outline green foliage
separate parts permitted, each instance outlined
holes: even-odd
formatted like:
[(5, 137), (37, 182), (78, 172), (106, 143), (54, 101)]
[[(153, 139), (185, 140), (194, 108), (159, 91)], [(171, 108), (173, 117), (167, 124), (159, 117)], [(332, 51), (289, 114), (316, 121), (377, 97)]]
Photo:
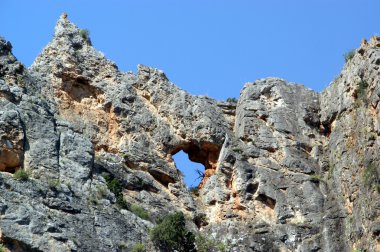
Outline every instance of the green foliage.
[(19, 86), (23, 87), (27, 86), (26, 85), (23, 75), (17, 74), (17, 82)]
[(129, 204), (123, 197), (123, 195), (119, 195), (118, 197), (117, 195), (116, 202), (120, 208), (124, 209), (128, 209), (129, 208)]
[(353, 252), (362, 252), (362, 249), (358, 248), (356, 248), (351, 251)]
[(189, 252), (195, 252), (196, 250), (194, 245), (195, 237), (193, 233), (186, 229), (186, 225), (185, 218), (182, 212), (175, 212), (166, 216), (152, 229), (150, 234), (152, 240), (158, 248), (164, 251), (168, 251)]
[(353, 58), (356, 52), (356, 51), (357, 50), (353, 49), (348, 52), (343, 54), (343, 56), (345, 60), (346, 63)]
[(196, 196), (199, 196), (199, 188), (197, 186), (193, 186), (189, 188), (190, 193), (191, 193)]
[(206, 238), (206, 237), (200, 234), (198, 234), (195, 240), (195, 241), (197, 252), (223, 252), (227, 251), (224, 243), (218, 243), (213, 239)]
[(0, 252), (5, 252), (6, 250), (5, 246), (2, 244), (0, 244)]
[(107, 175), (104, 176), (104, 177), (106, 181), (107, 186), (111, 192), (115, 194), (115, 196), (117, 196), (121, 194), (122, 188), (121, 184), (119, 180), (115, 178), (111, 178), (111, 176)]
[(238, 100), (234, 97), (233, 98), (229, 97), (229, 99), (228, 97), (226, 101), (232, 103), (237, 103)]
[(379, 178), (376, 165), (372, 162), (367, 165), (368, 166), (364, 169), (363, 174), (363, 178), (364, 184), (365, 186), (369, 186), (373, 183), (375, 182), (379, 182)]
[(128, 246), (127, 245), (124, 241), (121, 241), (118, 245), (119, 251), (123, 252), (124, 251), (126, 250)]
[(57, 187), (61, 184), (60, 183), (59, 179), (52, 179), (48, 181), (48, 185), (50, 189), (58, 188)]
[(378, 183), (377, 183), (372, 186), (372, 187), (374, 191), (376, 191), (380, 193), (380, 184)]
[(116, 202), (121, 208), (126, 209), (128, 208), (128, 204), (124, 199), (122, 193), (122, 185), (120, 181), (116, 178), (112, 177), (109, 175), (105, 175), (104, 177), (106, 181), (107, 186), (112, 193), (114, 193), (114, 194), (116, 198)]
[(319, 175), (311, 175), (309, 178), (310, 181), (315, 183), (324, 182), (323, 178)]
[(217, 246), (217, 247), (220, 252), (224, 252), (227, 251), (226, 247), (224, 243), (219, 243)]
[(99, 197), (106, 197), (108, 193), (108, 191), (106, 187), (104, 186), (97, 186), (96, 189), (97, 189), (97, 193)]
[(14, 174), (14, 178), (18, 180), (25, 181), (27, 181), (29, 178), (29, 173), (23, 169), (18, 169)]
[(357, 85), (358, 85), (358, 90), (357, 97), (360, 98), (364, 98), (365, 96), (366, 90), (368, 86), (368, 83), (366, 81), (362, 80), (360, 81), (359, 81)]
[(89, 201), (94, 205), (98, 205), (99, 203), (99, 202), (98, 198), (92, 195), (89, 197)]
[(81, 29), (79, 32), (80, 35), (83, 39), (88, 40), (89, 40), (90, 32), (88, 29)]
[(240, 148), (237, 147), (232, 149), (233, 151), (238, 153), (242, 153), (244, 151)]
[(149, 220), (150, 218), (150, 214), (145, 209), (140, 206), (136, 204), (132, 204), (130, 208), (130, 211), (134, 213), (136, 215), (142, 219)]
[(144, 244), (138, 243), (136, 244), (134, 244), (131, 250), (131, 252), (146, 252), (146, 249)]
[(332, 178), (333, 173), (334, 169), (334, 165), (330, 162), (329, 164), (328, 177), (329, 179)]
[(372, 131), (368, 133), (368, 139), (371, 140), (376, 140), (377, 137), (377, 133)]

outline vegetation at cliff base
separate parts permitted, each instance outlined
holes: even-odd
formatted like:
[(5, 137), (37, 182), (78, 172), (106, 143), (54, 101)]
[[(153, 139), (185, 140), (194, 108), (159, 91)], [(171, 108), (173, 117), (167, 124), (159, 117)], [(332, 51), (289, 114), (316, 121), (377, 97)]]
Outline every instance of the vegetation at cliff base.
[(195, 241), (195, 235), (190, 231), (186, 227), (186, 223), (185, 218), (182, 212), (175, 212), (168, 215), (161, 219), (156, 226), (152, 229), (150, 234), (152, 240), (159, 249), (170, 252), (174, 251), (183, 252), (194, 252), (196, 251), (194, 243)]
[(195, 241), (197, 252), (226, 252), (227, 250), (227, 249), (224, 243), (217, 243), (214, 239), (198, 234), (196, 237)]

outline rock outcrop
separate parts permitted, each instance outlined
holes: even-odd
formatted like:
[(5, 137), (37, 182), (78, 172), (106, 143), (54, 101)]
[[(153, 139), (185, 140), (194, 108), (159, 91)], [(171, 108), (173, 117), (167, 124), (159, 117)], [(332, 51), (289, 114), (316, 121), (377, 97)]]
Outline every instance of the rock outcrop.
[[(219, 102), (205, 96), (193, 96), (172, 84), (162, 71), (139, 64), (137, 74), (121, 72), (116, 65), (94, 49), (86, 31), (78, 28), (63, 15), (56, 25), (54, 38), (43, 50), (28, 70), (12, 54), (12, 45), (4, 39), (0, 39), (0, 134), (1, 138), (0, 163), (0, 241), (8, 251), (130, 251), (135, 244), (143, 243), (148, 251), (159, 251), (150, 240), (149, 231), (161, 217), (170, 212), (181, 211), (185, 214), (190, 229), (224, 244), (227, 251), (380, 251), (380, 158), (380, 130), (378, 105), (380, 97), (380, 38), (374, 37), (368, 42), (364, 41), (353, 57), (348, 59), (340, 76), (320, 94), (300, 85), (276, 78), (266, 78), (245, 85), (237, 102), (232, 100)], [(171, 157), (180, 151), (187, 153), (190, 160), (204, 165), (205, 173), (196, 193), (190, 192)], [(130, 206), (137, 206), (148, 213), (149, 218), (142, 218)], [(26, 173), (28, 179), (18, 177), (20, 172)]]

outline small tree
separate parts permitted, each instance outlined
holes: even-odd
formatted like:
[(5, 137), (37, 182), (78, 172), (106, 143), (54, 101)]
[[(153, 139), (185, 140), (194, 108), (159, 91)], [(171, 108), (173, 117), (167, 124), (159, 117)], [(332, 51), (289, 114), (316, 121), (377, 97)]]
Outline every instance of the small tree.
[(81, 29), (79, 32), (80, 36), (91, 45), (90, 32), (88, 29)]
[(148, 212), (142, 207), (136, 204), (132, 204), (130, 208), (130, 211), (134, 213), (136, 215), (142, 219), (148, 220), (150, 219), (150, 215), (149, 212)]
[(178, 212), (169, 214), (162, 219), (151, 231), (151, 238), (158, 248), (164, 251), (173, 252), (171, 251), (186, 252), (194, 252), (196, 251), (194, 243), (195, 241), (195, 235), (186, 228), (185, 218), (182, 212)]
[(357, 50), (353, 49), (348, 52), (343, 54), (344, 58), (346, 63), (353, 58), (356, 52), (356, 51)]
[(233, 97), (229, 97), (229, 99), (228, 97), (226, 101), (232, 103), (237, 103), (238, 102), (237, 98)]

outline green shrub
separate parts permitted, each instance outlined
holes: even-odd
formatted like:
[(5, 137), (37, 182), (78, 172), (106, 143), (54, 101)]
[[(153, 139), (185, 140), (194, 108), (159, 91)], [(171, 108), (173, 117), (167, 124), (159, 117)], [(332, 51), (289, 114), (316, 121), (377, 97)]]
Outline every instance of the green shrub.
[(104, 178), (106, 181), (107, 186), (110, 191), (114, 194), (116, 198), (116, 202), (120, 207), (124, 209), (128, 209), (128, 204), (124, 199), (122, 193), (122, 185), (120, 181), (116, 178), (112, 177), (109, 175), (105, 175)]
[(134, 244), (132, 248), (131, 252), (146, 252), (146, 248), (145, 248), (144, 244), (138, 243), (136, 244)]
[(217, 247), (220, 252), (224, 252), (227, 251), (226, 248), (225, 244), (223, 243), (219, 243), (217, 246)]
[(0, 244), (0, 252), (5, 252), (6, 250), (5, 246), (2, 244)]
[(186, 229), (186, 225), (185, 218), (182, 212), (178, 212), (169, 214), (162, 219), (151, 231), (150, 235), (152, 240), (158, 248), (164, 251), (172, 251), (176, 250), (179, 252), (195, 252), (196, 250), (194, 245), (195, 237), (193, 233)]
[(18, 180), (25, 181), (27, 181), (29, 178), (29, 173), (23, 169), (18, 169), (14, 174), (14, 178)]
[(117, 205), (121, 208), (124, 209), (128, 209), (129, 207), (129, 203), (124, 199), (122, 194), (119, 194), (121, 195), (117, 196), (116, 201)]
[(369, 186), (374, 182), (378, 182), (379, 178), (377, 171), (377, 167), (376, 167), (375, 163), (371, 162), (372, 163), (369, 163), (365, 169), (364, 168), (363, 175), (364, 184), (365, 186)]
[(195, 240), (195, 241), (197, 252), (224, 252), (226, 251), (226, 247), (224, 243), (218, 243), (213, 239), (207, 238), (204, 236), (200, 234), (198, 234)]
[(96, 187), (97, 195), (100, 197), (106, 197), (108, 195), (108, 191), (106, 187), (104, 186), (98, 186)]
[(359, 81), (357, 85), (358, 85), (358, 92), (357, 96), (358, 98), (362, 98), (365, 97), (366, 90), (368, 86), (368, 83), (366, 81), (362, 80), (360, 81)]
[(94, 205), (99, 205), (99, 201), (98, 198), (93, 195), (92, 194), (89, 198), (89, 201)]
[(145, 209), (140, 206), (136, 204), (132, 204), (130, 208), (130, 211), (142, 219), (149, 220), (150, 218), (150, 214)]
[(330, 161), (329, 166), (328, 175), (328, 179), (332, 178), (334, 169), (334, 163), (333, 165)]
[(228, 97), (226, 101), (232, 103), (237, 103), (238, 100), (234, 97), (233, 98), (229, 97), (229, 99)]
[(90, 31), (87, 29), (81, 29), (79, 32), (80, 35), (83, 39), (88, 40), (90, 35)]
[(310, 181), (315, 183), (324, 182), (323, 178), (319, 175), (310, 175), (309, 179)]
[(111, 192), (115, 194), (115, 196), (118, 196), (122, 191), (122, 186), (119, 180), (108, 175), (105, 175), (104, 177), (106, 181), (107, 186)]
[(59, 179), (52, 179), (48, 181), (48, 185), (50, 189), (58, 188), (57, 187), (61, 184), (60, 183)]
[(353, 58), (356, 52), (356, 51), (357, 50), (353, 49), (348, 52), (343, 54), (344, 58), (346, 63)]

